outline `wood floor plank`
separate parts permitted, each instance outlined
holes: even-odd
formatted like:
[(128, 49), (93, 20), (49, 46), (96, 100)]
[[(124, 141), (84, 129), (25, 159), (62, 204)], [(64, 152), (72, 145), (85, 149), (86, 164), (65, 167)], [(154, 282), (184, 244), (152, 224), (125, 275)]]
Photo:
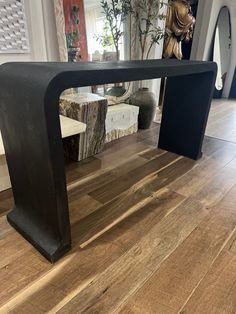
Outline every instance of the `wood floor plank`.
[(143, 151), (147, 150), (149, 148), (145, 143), (141, 142), (140, 143), (136, 143), (128, 145), (121, 149), (119, 149), (109, 154), (105, 153), (97, 154), (97, 158), (101, 159), (102, 163), (102, 168), (104, 169), (110, 167), (111, 167), (111, 165), (117, 166), (136, 154), (138, 154)]
[(105, 204), (110, 200), (118, 196), (125, 191), (130, 188), (135, 184), (149, 176), (149, 175), (156, 176), (161, 169), (167, 166), (179, 158), (179, 156), (175, 154), (169, 153), (165, 153), (151, 160), (145, 164), (131, 171), (128, 171), (125, 175), (121, 176), (116, 179), (97, 189), (88, 194), (98, 201)]
[(5, 239), (5, 236), (7, 232), (11, 231), (11, 228), (7, 221), (7, 219), (5, 215), (3, 216), (1, 216), (0, 219), (0, 240), (3, 239)]
[(77, 197), (77, 195), (73, 195), (73, 198), (70, 194), (69, 199), (69, 207), (70, 219), (70, 223), (73, 224), (80, 220), (81, 220), (95, 211), (100, 207), (103, 205), (88, 195), (85, 195)]
[(169, 186), (169, 188), (187, 197), (191, 195), (195, 195), (200, 200), (207, 206), (212, 206), (218, 202), (230, 188), (236, 183), (235, 179), (236, 177), (235, 168), (231, 171), (227, 168), (233, 168), (229, 166), (233, 161), (235, 157), (236, 152), (235, 148), (236, 146), (228, 143), (226, 143), (220, 150), (218, 146), (213, 145), (214, 148), (209, 156), (204, 156), (200, 161), (196, 163), (196, 166), (183, 176), (178, 179)]
[(225, 167), (216, 175), (214, 176), (204, 184), (200, 190), (194, 193), (193, 192), (193, 196), (202, 202), (205, 206), (210, 207), (211, 207), (217, 204), (231, 188), (235, 185), (236, 181), (236, 171)]
[(122, 193), (119, 197), (115, 198), (84, 219), (83, 219), (76, 224), (78, 232), (74, 237), (80, 244), (83, 247), (124, 219), (136, 211), (143, 207), (143, 205), (147, 203), (163, 188), (178, 177), (188, 171), (194, 166), (193, 160), (181, 158), (176, 160), (168, 166), (157, 173), (155, 172), (147, 178), (145, 177), (139, 181), (138, 181), (126, 191)]
[(165, 294), (165, 293), (161, 291), (155, 290), (154, 294), (150, 289), (149, 294), (146, 290), (144, 294), (148, 297), (144, 301), (142, 297), (143, 304), (140, 304), (139, 299), (137, 303), (138, 304), (129, 303), (123, 308), (119, 309), (112, 313), (121, 314), (144, 314), (142, 313), (149, 314), (175, 314), (179, 313), (173, 308), (178, 308), (178, 307), (180, 300), (177, 298), (169, 294)]
[[(130, 135), (111, 142), (106, 144), (105, 143), (105, 148), (103, 152), (98, 155), (100, 159), (104, 155), (106, 155), (114, 152), (123, 148), (125, 148), (131, 144), (138, 143), (139, 143), (148, 138), (154, 135), (159, 135), (160, 124), (154, 123), (153, 124), (150, 129), (144, 130), (140, 130), (135, 134)], [(156, 145), (154, 146), (157, 146), (157, 142), (155, 143)]]
[(214, 263), (212, 267), (181, 311), (181, 314), (207, 313), (216, 314), (236, 314), (236, 275), (235, 277), (236, 270), (236, 230), (224, 249)]
[(10, 189), (0, 193), (0, 216), (13, 208), (14, 204), (12, 190)]
[(157, 147), (153, 148), (152, 148), (147, 151), (140, 153), (139, 154), (140, 157), (150, 160), (157, 157), (162, 154), (166, 152), (165, 151), (159, 148), (155, 148)]
[[(190, 314), (197, 301), (194, 292), (198, 291), (203, 304), (200, 310), (208, 310), (205, 293), (208, 288), (202, 285), (212, 269), (217, 270), (215, 262), (219, 259), (216, 255), (223, 242), (233, 228), (235, 221), (233, 210), (235, 203), (234, 197), (228, 193), (235, 181), (234, 159), (236, 158), (236, 145), (210, 138), (204, 140), (204, 158), (196, 162), (183, 157), (159, 171), (152, 161), (164, 153), (156, 148), (159, 126), (155, 125), (154, 129), (142, 131), (136, 134), (108, 144), (103, 153), (79, 163), (66, 163), (73, 246), (71, 251), (54, 266), (49, 263), (7, 223), (5, 214), (13, 205), (13, 199), (11, 194), (0, 193), (0, 249), (0, 313), (55, 313), (61, 310), (66, 313), (80, 313), (83, 309), (89, 313), (111, 313), (125, 310), (129, 313), (145, 314), (153, 309), (155, 314), (175, 313), (184, 304)], [(215, 291), (211, 292), (209, 300), (213, 303), (217, 296), (221, 301), (224, 297), (227, 302), (219, 301), (219, 307), (223, 313), (231, 313), (234, 306), (234, 296), (227, 292), (230, 285), (234, 285), (227, 276), (218, 277)], [(139, 298), (150, 301), (150, 307), (137, 306), (133, 313), (133, 307), (124, 307), (132, 302), (132, 298), (149, 283), (149, 285), (157, 275), (162, 268), (155, 292)], [(94, 191), (105, 191), (111, 181), (117, 184), (117, 196), (112, 193), (104, 199), (105, 205), (91, 196)], [(148, 170), (127, 185), (127, 189), (123, 191), (122, 184), (118, 179), (135, 170), (142, 172), (143, 167)], [(221, 281), (226, 278), (229, 285), (224, 286), (225, 294), (218, 293)], [(236, 272), (232, 259), (228, 260), (233, 277)], [(227, 193), (225, 204), (220, 209), (221, 200)], [(235, 251), (234, 242), (230, 242), (231, 250)], [(222, 255), (222, 273), (225, 266)], [(145, 166), (151, 162), (153, 168)]]
[[(17, 251), (13, 251), (13, 252), (11, 255), (13, 260), (11, 260), (12, 265), (13, 263), (12, 269), (16, 268), (15, 267), (15, 262), (21, 270), (21, 265), (24, 265), (24, 262), (23, 264), (19, 264), (19, 260), (21, 260), (23, 252), (23, 249), (22, 251), (20, 250), (18, 253), (18, 249)], [(180, 172), (176, 172), (173, 166), (168, 172), (167, 170), (165, 171), (166, 175), (171, 174), (171, 171), (177, 175), (181, 173), (181, 171), (186, 170), (186, 166), (186, 164), (182, 161), (181, 163)], [(11, 296), (11, 293), (15, 293), (16, 292), (15, 288), (11, 287), (10, 291), (9, 289), (7, 295), (2, 296), (2, 300), (5, 300), (4, 297)], [(29, 251), (28, 252), (29, 256), (33, 253), (31, 249), (31, 247), (28, 243), (21, 239), (28, 248), (27, 251), (25, 248), (25, 252)], [(31, 273), (35, 276), (40, 276), (41, 272), (40, 271), (37, 273), (33, 272)], [(23, 281), (23, 286), (26, 285), (26, 287), (29, 283), (27, 280), (25, 281)], [(14, 242), (18, 240), (13, 237), (13, 241), (11, 242), (14, 248)], [(192, 166), (192, 162), (190, 160), (190, 164), (188, 165), (187, 166), (190, 167)], [(73, 235), (73, 230), (77, 229), (76, 227), (72, 229), (72, 233)], [(7, 263), (7, 259), (5, 263), (6, 265)], [(170, 178), (171, 180), (172, 176), (170, 176)], [(22, 268), (22, 272), (24, 272), (24, 271)], [(17, 238), (17, 236), (21, 237), (18, 235), (16, 235)], [(37, 259), (37, 254), (35, 254), (36, 256)], [(86, 230), (84, 231), (89, 231), (87, 230)], [(73, 238), (76, 239), (76, 237)], [(22, 253), (20, 254), (19, 252), (20, 252)], [(32, 261), (32, 256), (31, 259)]]
[(102, 169), (94, 172), (87, 176), (81, 177), (78, 171), (77, 172), (76, 179), (67, 186), (67, 190), (69, 191), (69, 195), (76, 195), (76, 197), (83, 195), (86, 195), (91, 192), (113, 181), (120, 176), (134, 169), (138, 168), (148, 162), (147, 160), (138, 156), (134, 156), (130, 158), (125, 162), (120, 164), (114, 168), (114, 167), (107, 168), (106, 170)]
[[(227, 167), (222, 168), (209, 178), (203, 174), (198, 175), (197, 167), (196, 167), (170, 185), (169, 188), (178, 193), (183, 195), (187, 197), (191, 195), (195, 197), (200, 201), (206, 206), (211, 207), (217, 204), (223, 197), (233, 186), (236, 182), (236, 171)], [(220, 169), (216, 165), (216, 169)]]
[(219, 140), (209, 137), (206, 136), (204, 139), (203, 144), (203, 149), (202, 149), (205, 156), (210, 156), (219, 149), (225, 148), (224, 147), (227, 143), (223, 141), (219, 141)]
[(67, 185), (69, 185), (74, 182), (96, 172), (101, 171), (102, 167), (102, 163), (101, 160), (95, 157), (90, 157), (89, 159), (83, 160), (79, 162), (75, 162), (70, 160), (66, 162), (65, 167), (66, 165), (66, 171)]
[[(36, 308), (45, 314), (45, 309), (49, 309), (58, 304), (57, 293), (65, 296), (73, 292), (74, 289), (79, 289), (90, 282), (91, 275), (94, 277), (99, 269), (110, 263), (115, 259), (119, 257), (123, 252), (120, 248), (109, 243), (105, 243), (100, 239), (95, 246), (91, 245), (89, 250), (82, 251), (74, 247), (72, 251), (63, 259), (53, 266), (43, 258), (31, 247), (27, 248), (27, 243), (22, 240), (22, 246), (19, 248), (20, 239), (15, 238), (15, 242), (21, 252), (10, 261), (0, 268), (1, 287), (0, 294), (0, 312), (6, 308), (11, 310), (18, 307), (19, 303), (24, 308), (28, 307), (28, 313), (32, 313), (35, 306), (31, 307), (33, 303), (37, 304)], [(51, 294), (51, 281), (54, 282), (54, 292), (57, 291), (53, 298)], [(51, 296), (50, 302), (48, 302), (48, 296)], [(96, 255), (96, 263), (94, 264), (94, 258)], [(12, 252), (7, 251), (8, 256)], [(28, 302), (31, 297), (32, 301)]]
[(235, 126), (236, 116), (236, 111), (235, 100), (226, 100), (221, 99), (219, 100), (214, 100), (212, 104), (210, 113), (207, 126), (206, 133), (209, 136), (218, 138), (223, 140), (230, 141), (235, 143), (236, 141), (236, 130)]
[[(3, 259), (1, 260), (4, 270), (6, 266), (9, 274), (10, 278), (13, 273), (9, 271), (15, 269), (16, 275), (17, 275), (18, 270), (16, 269), (20, 268), (19, 272), (24, 273), (24, 269), (22, 265), (24, 265), (23, 260), (28, 253), (28, 258), (32, 260), (34, 266), (34, 260), (40, 256), (33, 248), (12, 229), (12, 231), (8, 238), (10, 238), (8, 242), (5, 241), (5, 247), (8, 247), (8, 251), (5, 253), (0, 249), (1, 253), (4, 253), (5, 260)], [(44, 272), (48, 270), (47, 266), (44, 270), (40, 266), (38, 270), (31, 271), (32, 276), (29, 276), (26, 281), (21, 281), (22, 286), (20, 285), (16, 287), (14, 286), (7, 290), (7, 293), (1, 296), (1, 300), (4, 302), (6, 299), (4, 298), (10, 297), (19, 289), (24, 287), (28, 285), (28, 283), (34, 280), (35, 276), (41, 276)], [(78, 214), (78, 217), (72, 213), (72, 221), (78, 219), (76, 218), (81, 218), (81, 214)], [(20, 243), (22, 243), (24, 249), (20, 250)], [(131, 166), (136, 163), (132, 160), (132, 164)], [(77, 195), (70, 198), (77, 198)], [(17, 246), (16, 244), (20, 238), (20, 240)], [(10, 246), (12, 244), (12, 250), (11, 252)], [(121, 169), (117, 167), (117, 170), (120, 171)], [(128, 167), (127, 163), (124, 167)], [(90, 204), (90, 208), (94, 206)], [(93, 205), (95, 206), (99, 204), (98, 203)], [(146, 146), (145, 149), (149, 149)], [(141, 158), (139, 157), (139, 162)], [(70, 197), (72, 195), (69, 195), (69, 199)], [(140, 166), (140, 162), (138, 163)], [(33, 256), (30, 255), (33, 254)], [(73, 203), (72, 206), (73, 208)]]
[(228, 163), (226, 167), (236, 170), (236, 158), (235, 158), (230, 162)]
[[(145, 161), (140, 157), (136, 154), (142, 153), (149, 150), (149, 146), (140, 142), (137, 143), (132, 143), (128, 148), (125, 146), (120, 148), (116, 150), (112, 147), (105, 154), (103, 153), (97, 154), (96, 157), (91, 157), (85, 160), (76, 163), (71, 161), (66, 163), (67, 185), (72, 185), (77, 182), (86, 178), (90, 177), (91, 181), (96, 175), (97, 178), (107, 172), (107, 175), (112, 174), (111, 171), (118, 168), (125, 169), (125, 165), (131, 169), (137, 167), (138, 163), (140, 164)], [(117, 145), (114, 144), (114, 146), (119, 146)]]
[[(221, 154), (217, 154), (217, 152), (211, 156), (214, 158), (218, 158), (216, 159), (222, 162), (227, 163), (228, 163), (234, 159), (235, 158), (236, 150), (236, 145), (233, 143), (225, 142), (223, 148), (220, 149)], [(215, 155), (216, 153), (216, 157)]]
[(168, 257), (184, 240), (207, 214), (207, 211), (203, 208), (201, 204), (189, 198), (165, 218), (162, 221), (162, 223), (155, 226), (135, 245), (102, 273), (86, 288), (75, 297), (57, 313), (111, 313), (117, 309), (124, 301), (131, 294), (152, 274), (162, 261)]
[[(181, 310), (186, 301), (207, 273), (220, 253), (225, 244), (236, 228), (236, 185), (225, 197), (205, 218), (190, 235), (170, 256), (151, 277), (127, 302), (119, 312), (122, 313), (168, 313), (173, 310), (176, 314)], [(207, 312), (200, 310), (195, 312), (198, 313), (212, 313), (211, 311)], [(195, 313), (193, 308), (185, 313)]]
[[(6, 281), (5, 288), (8, 289), (8, 293), (4, 292), (0, 297), (0, 302), (6, 303), (5, 308), (21, 312), (21, 309), (27, 308), (29, 313), (35, 307), (41, 309), (41, 313), (57, 308), (61, 307), (76, 295), (85, 287), (91, 283), (104, 269), (110, 265), (140, 240), (144, 234), (169, 214), (183, 201), (183, 197), (173, 192), (165, 190), (154, 200), (142, 208), (143, 210), (135, 214), (116, 228), (108, 232), (92, 243), (85, 249), (81, 250), (74, 246), (72, 252), (63, 260), (53, 267), (50, 273), (43, 271), (39, 268), (37, 275), (38, 279), (35, 283), (14, 287), (8, 288), (11, 283), (7, 282), (7, 278), (11, 277), (12, 273), (5, 274)], [(11, 268), (14, 273), (24, 273), (24, 264), (21, 269), (21, 261), (23, 257), (20, 257), (11, 263)], [(51, 295), (51, 284), (60, 294), (64, 293), (68, 296), (63, 298), (59, 304), (57, 298), (51, 297), (48, 303), (48, 295)], [(31, 255), (34, 251), (28, 253), (27, 257), (31, 260), (33, 265), (35, 265), (35, 257)], [(34, 279), (35, 275), (32, 271), (32, 277), (28, 279)], [(76, 231), (72, 227), (72, 234)], [(12, 294), (17, 296), (11, 299)], [(7, 296), (10, 301), (6, 302)], [(118, 235), (117, 231), (121, 232)]]

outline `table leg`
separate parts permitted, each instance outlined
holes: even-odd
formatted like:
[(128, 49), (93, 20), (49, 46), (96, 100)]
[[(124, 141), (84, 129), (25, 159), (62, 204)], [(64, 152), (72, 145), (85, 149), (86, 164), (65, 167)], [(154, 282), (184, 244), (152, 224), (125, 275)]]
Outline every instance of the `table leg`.
[(215, 78), (215, 74), (212, 72), (207, 72), (205, 73), (167, 78), (167, 82), (160, 132), (159, 142), (158, 147), (165, 150), (170, 151), (196, 160), (202, 157), (202, 151), (201, 151), (211, 103)]
[[(1, 109), (6, 112), (1, 117), (1, 126), (11, 180), (15, 203), (15, 207), (7, 216), (9, 223), (43, 254), (49, 261), (54, 262), (62, 256), (70, 249), (71, 245), (70, 227), (66, 186), (64, 163), (59, 117), (59, 99), (55, 97), (47, 101), (40, 94), (30, 98), (27, 94), (27, 89), (21, 92), (5, 94), (8, 98), (5, 102), (7, 110), (2, 103)], [(29, 106), (29, 98), (32, 103)]]

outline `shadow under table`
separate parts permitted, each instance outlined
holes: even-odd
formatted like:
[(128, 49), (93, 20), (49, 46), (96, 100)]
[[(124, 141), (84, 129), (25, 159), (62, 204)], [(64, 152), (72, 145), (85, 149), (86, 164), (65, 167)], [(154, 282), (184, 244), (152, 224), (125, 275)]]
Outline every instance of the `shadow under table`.
[(158, 147), (194, 159), (201, 158), (201, 149), (211, 103), (217, 69), (215, 63), (209, 62), (166, 60), (148, 60), (146, 61), (136, 61), (89, 63), (7, 63), (0, 66), (0, 124), (11, 181), (15, 204), (14, 208), (8, 215), (8, 221), (17, 230), (43, 254), (49, 261), (54, 262), (64, 255), (71, 247), (71, 238), (64, 164), (59, 115), (59, 98), (62, 92), (67, 88), (152, 79), (167, 77), (167, 82), (164, 106)]

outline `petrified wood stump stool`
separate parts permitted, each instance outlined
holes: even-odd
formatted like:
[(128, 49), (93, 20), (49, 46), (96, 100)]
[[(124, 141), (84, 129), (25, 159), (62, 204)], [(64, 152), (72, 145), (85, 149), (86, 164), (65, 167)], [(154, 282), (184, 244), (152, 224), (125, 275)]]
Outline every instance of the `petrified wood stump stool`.
[(68, 88), (140, 80), (168, 77), (159, 142), (160, 148), (195, 159), (200, 158), (203, 138), (210, 108), (216, 73), (216, 64), (209, 62), (200, 62), (169, 60), (150, 60), (146, 61), (137, 61), (108, 63), (79, 63), (75, 64), (61, 63), (8, 63), (0, 66), (0, 124), (16, 207), (8, 215), (9, 222), (49, 260), (53, 262), (57, 260), (71, 248), (71, 239), (62, 142), (59, 118), (59, 98), (62, 91)]
[(89, 93), (83, 93), (79, 94), (73, 94), (65, 95), (60, 97), (60, 103), (59, 108), (60, 114), (75, 120), (82, 122), (86, 124), (86, 130), (84, 134), (82, 134), (68, 138), (63, 141), (64, 147), (65, 155), (71, 159), (78, 161), (85, 159), (101, 152), (104, 146), (105, 142), (106, 134), (105, 123), (107, 111), (108, 103), (107, 99), (98, 95)]

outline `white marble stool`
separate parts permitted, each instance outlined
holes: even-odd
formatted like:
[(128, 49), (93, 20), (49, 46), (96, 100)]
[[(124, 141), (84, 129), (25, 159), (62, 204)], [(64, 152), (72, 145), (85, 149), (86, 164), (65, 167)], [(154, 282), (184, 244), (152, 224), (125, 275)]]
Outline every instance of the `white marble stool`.
[(113, 105), (108, 107), (108, 110), (106, 120), (106, 142), (110, 142), (114, 140), (137, 132), (138, 130), (138, 121), (139, 107), (123, 103), (121, 104)]

